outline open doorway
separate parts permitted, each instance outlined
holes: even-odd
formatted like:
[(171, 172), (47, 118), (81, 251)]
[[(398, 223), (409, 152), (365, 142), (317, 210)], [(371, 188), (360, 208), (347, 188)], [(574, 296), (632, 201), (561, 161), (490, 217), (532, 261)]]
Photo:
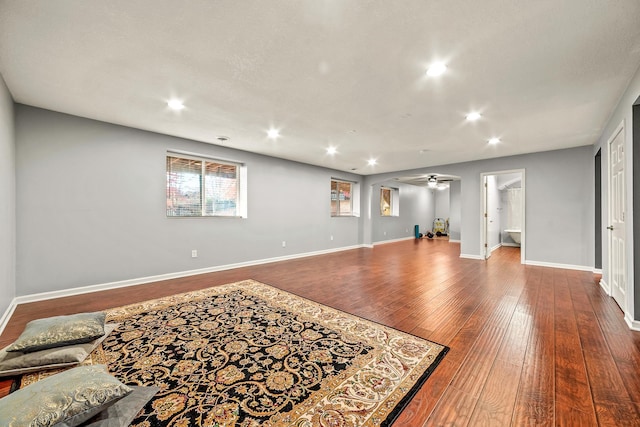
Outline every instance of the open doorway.
[(419, 227), (419, 232), (424, 235), (433, 234), (434, 238), (442, 239), (454, 243), (460, 243), (461, 239), (461, 177), (454, 175), (431, 171), (423, 173), (392, 178), (394, 183), (408, 184), (419, 189), (413, 192), (404, 192), (424, 195), (423, 202), (416, 204), (419, 217), (415, 222)]
[(522, 265), (525, 261), (525, 173), (524, 169), (481, 173), (481, 195), (482, 205), (481, 228), (481, 252), (483, 259), (488, 259), (493, 251), (502, 246), (519, 247)]

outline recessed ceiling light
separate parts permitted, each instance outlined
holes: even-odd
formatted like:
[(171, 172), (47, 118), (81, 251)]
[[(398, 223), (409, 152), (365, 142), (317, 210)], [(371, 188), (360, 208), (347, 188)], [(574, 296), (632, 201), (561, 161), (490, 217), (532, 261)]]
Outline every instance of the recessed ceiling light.
[(490, 139), (489, 138), (488, 143), (493, 145), (495, 144), (498, 144), (500, 142), (500, 138), (494, 137)]
[(184, 109), (185, 107), (182, 101), (177, 99), (172, 99), (168, 101), (167, 100), (167, 104), (170, 109), (177, 111)]
[(279, 131), (278, 129), (270, 128), (267, 132), (267, 137), (270, 139), (277, 139), (280, 135)]
[(327, 148), (326, 151), (328, 155), (334, 155), (338, 152), (337, 151), (336, 147), (331, 146)]
[(373, 166), (377, 164), (377, 160), (373, 158), (372, 158), (368, 160), (368, 164), (369, 166)]
[(431, 64), (427, 70), (426, 74), (431, 77), (436, 77), (441, 75), (445, 72), (447, 68), (445, 64), (441, 62), (439, 62)]
[(478, 112), (471, 112), (466, 115), (466, 120), (471, 121), (476, 121), (480, 119), (481, 118), (481, 114)]

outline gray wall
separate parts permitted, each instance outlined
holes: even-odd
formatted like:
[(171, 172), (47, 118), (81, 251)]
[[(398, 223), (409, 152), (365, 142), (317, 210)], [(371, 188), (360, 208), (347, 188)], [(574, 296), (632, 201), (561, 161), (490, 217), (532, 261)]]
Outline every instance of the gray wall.
[[(270, 258), (339, 248), (411, 236), (413, 224), (430, 229), (435, 211), (433, 192), (419, 187), (398, 184), (393, 177), (427, 171), (417, 170), (365, 177), (85, 119), (19, 105), (16, 109), (17, 225), (17, 295), (23, 295)], [(459, 201), (459, 229), (462, 255), (481, 256), (481, 231), (480, 174), (526, 168), (526, 260), (593, 267), (593, 173), (592, 146), (571, 149), (440, 166), (439, 173), (460, 176), (459, 190), (454, 186), (453, 202)], [(209, 218), (166, 218), (164, 156), (169, 148), (245, 162), (248, 168), (249, 214), (247, 219)], [(361, 218), (331, 218), (329, 214), (329, 183), (331, 176), (361, 182)], [(379, 214), (379, 185), (387, 181), (400, 189), (400, 218), (381, 218)], [(192, 248), (198, 250), (200, 258), (190, 258)]]
[[(594, 254), (593, 221), (593, 162), (591, 145), (569, 149), (483, 160), (457, 164), (438, 166), (438, 172), (461, 177), (461, 255), (476, 257), (481, 256), (481, 193), (480, 174), (518, 169), (526, 169), (526, 229), (526, 261), (593, 267)], [(427, 173), (432, 167), (366, 177), (364, 183), (413, 174)]]
[[(611, 271), (609, 265), (609, 234), (605, 226), (609, 225), (608, 200), (609, 185), (608, 174), (609, 155), (607, 142), (620, 123), (624, 123), (626, 162), (625, 166), (626, 176), (626, 188), (633, 189), (634, 196), (639, 189), (635, 189), (633, 185), (633, 152), (638, 144), (634, 144), (633, 137), (633, 122), (632, 107), (640, 95), (640, 70), (638, 70), (621, 98), (597, 143), (592, 148), (592, 161), (597, 152), (601, 149), (602, 173), (602, 242), (602, 278), (606, 283), (611, 284)], [(626, 212), (633, 213), (626, 216), (626, 235), (627, 295), (634, 296), (627, 298), (627, 306), (623, 307), (628, 319), (640, 320), (640, 283), (636, 284), (634, 276), (634, 255), (633, 232), (635, 222), (640, 221), (640, 213), (633, 210), (633, 198), (630, 191), (628, 194)], [(596, 192), (592, 187), (592, 193)]]
[[(640, 152), (634, 149), (633, 158), (633, 200), (632, 204), (634, 213), (640, 217)], [(633, 129), (632, 133), (633, 137), (633, 141), (640, 141), (640, 95), (633, 106)], [(636, 307), (640, 306), (640, 282), (637, 286), (631, 285), (629, 295), (632, 295), (630, 305), (632, 310)], [(635, 250), (632, 255), (633, 265), (633, 269), (631, 274), (634, 275), (636, 271), (640, 271), (640, 254), (635, 256)], [(633, 248), (640, 247), (640, 227), (633, 229)], [(640, 313), (636, 313), (635, 320), (640, 320)], [(640, 223), (635, 217), (633, 220)], [(632, 320), (635, 317), (630, 316)], [(631, 282), (633, 285), (633, 278)], [(636, 194), (636, 188), (638, 189)]]
[[(17, 295), (23, 295), (204, 268), (350, 246), (359, 244), (360, 218), (331, 218), (330, 213), (330, 177), (361, 181), (360, 176), (100, 122), (21, 105), (16, 105), (17, 225)], [(165, 156), (168, 148), (245, 162), (248, 172), (248, 218), (166, 218), (165, 213)], [(198, 250), (199, 258), (191, 258), (191, 249)]]
[(15, 196), (15, 146), (14, 123), (14, 106), (12, 98), (0, 74), (0, 197), (3, 201), (0, 205), (0, 313), (4, 313), (16, 295), (16, 288), (15, 271), (16, 267), (15, 248), (16, 211)]
[(449, 226), (450, 240), (459, 241), (461, 237), (460, 234), (460, 229), (461, 213), (460, 209), (461, 203), (460, 197), (461, 187), (461, 183), (458, 179), (454, 181), (450, 182), (449, 191), (450, 207)]
[(595, 211), (594, 211), (595, 253), (594, 265), (596, 269), (602, 269), (602, 232), (603, 228), (602, 223), (602, 174), (601, 151), (598, 151), (594, 157), (595, 191)]
[(424, 235), (428, 231), (432, 231), (434, 219), (436, 218), (436, 197), (435, 190), (427, 188), (424, 188), (430, 201), (428, 209), (421, 214), (422, 221), (420, 230)]
[(435, 217), (439, 218), (448, 219), (450, 215), (450, 196), (449, 187), (441, 190), (439, 189), (434, 190), (435, 202)]
[[(421, 232), (428, 228), (427, 224), (429, 213), (433, 212), (434, 206), (434, 200), (432, 192), (423, 187), (400, 183), (393, 181), (379, 182), (371, 186), (372, 197), (371, 198), (371, 219), (373, 242), (379, 242), (415, 236), (414, 235), (414, 225), (419, 225)], [(399, 216), (395, 217), (383, 217), (380, 213), (380, 186), (398, 188), (400, 197)]]

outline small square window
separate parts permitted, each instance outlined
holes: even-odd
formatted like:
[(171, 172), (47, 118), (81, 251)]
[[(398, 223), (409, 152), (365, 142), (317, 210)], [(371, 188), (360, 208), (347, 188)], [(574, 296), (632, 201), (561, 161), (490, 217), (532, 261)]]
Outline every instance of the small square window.
[(339, 180), (337, 179), (331, 179), (331, 216), (337, 217), (340, 216), (359, 216), (358, 212), (359, 202), (359, 188), (357, 183)]
[(167, 186), (166, 213), (168, 217), (202, 217), (209, 216), (232, 217), (244, 216), (241, 211), (241, 187), (240, 179), (241, 165), (212, 159), (192, 157), (180, 157), (167, 154), (166, 161)]

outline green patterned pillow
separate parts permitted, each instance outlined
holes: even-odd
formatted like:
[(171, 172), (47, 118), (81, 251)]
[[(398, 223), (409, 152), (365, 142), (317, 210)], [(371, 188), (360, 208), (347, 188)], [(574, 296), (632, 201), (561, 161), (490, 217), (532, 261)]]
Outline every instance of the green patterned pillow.
[(13, 376), (30, 372), (48, 369), (54, 369), (73, 366), (85, 360), (92, 351), (116, 328), (118, 324), (112, 324), (108, 323), (104, 325), (105, 335), (97, 339), (87, 343), (53, 348), (27, 353), (15, 352), (8, 353), (5, 349), (0, 350), (0, 377)]
[(132, 392), (84, 423), (82, 427), (129, 427), (138, 414), (160, 389), (159, 387), (151, 386), (131, 386)]
[(26, 325), (25, 329), (18, 339), (5, 350), (8, 352), (14, 352), (18, 351), (26, 353), (52, 348), (89, 342), (104, 335), (105, 312), (95, 312), (93, 313), (83, 313), (66, 316), (59, 316), (42, 319), (33, 320)]
[(108, 373), (105, 365), (91, 365), (74, 368), (46, 378), (8, 395), (0, 400), (0, 425), (10, 427), (35, 426), (58, 426), (71, 427), (81, 424), (130, 393), (132, 389), (122, 383)]

